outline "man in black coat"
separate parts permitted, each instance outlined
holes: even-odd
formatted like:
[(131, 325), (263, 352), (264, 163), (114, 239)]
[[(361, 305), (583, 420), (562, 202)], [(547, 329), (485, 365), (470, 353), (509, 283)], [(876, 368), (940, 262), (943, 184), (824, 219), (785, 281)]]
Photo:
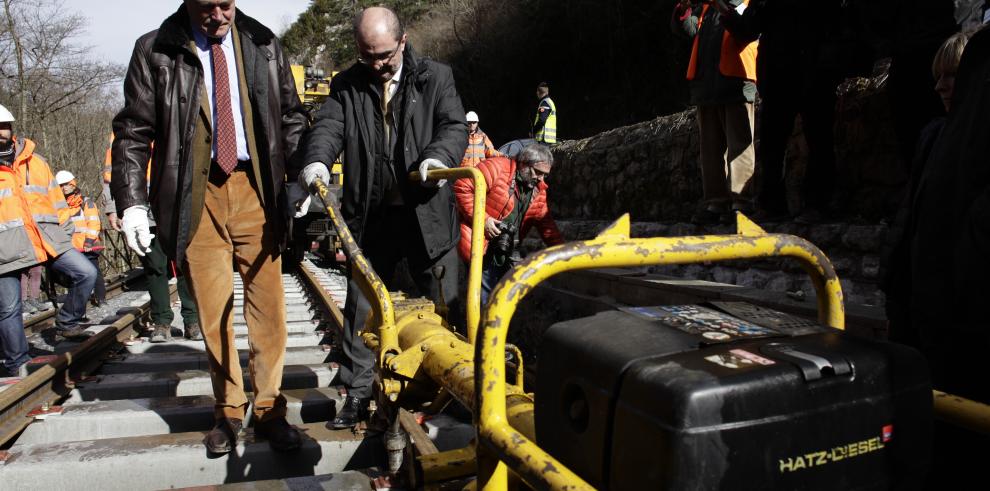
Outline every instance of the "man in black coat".
[[(387, 8), (371, 7), (358, 14), (353, 22), (359, 62), (332, 79), (330, 96), (317, 113), (316, 120), (303, 142), (305, 168), (299, 179), (308, 190), (317, 177), (329, 183), (328, 165), (343, 151), (344, 184), (341, 211), (358, 244), (388, 287), (397, 263), (405, 257), (418, 288), (438, 303), (441, 289), (431, 273), (435, 266), (443, 266), (442, 293), (450, 312), (457, 312), (457, 258), (458, 224), (451, 190), (442, 183), (409, 183), (409, 171), (452, 167), (459, 163), (467, 146), (467, 128), (464, 113), (449, 67), (417, 56), (408, 44), (398, 17)], [(341, 367), (341, 379), (349, 393), (332, 424), (337, 428), (352, 427), (360, 418), (372, 391), (374, 356), (357, 334), (363, 329), (370, 307), (353, 278), (349, 283), (345, 311), (344, 361)]]

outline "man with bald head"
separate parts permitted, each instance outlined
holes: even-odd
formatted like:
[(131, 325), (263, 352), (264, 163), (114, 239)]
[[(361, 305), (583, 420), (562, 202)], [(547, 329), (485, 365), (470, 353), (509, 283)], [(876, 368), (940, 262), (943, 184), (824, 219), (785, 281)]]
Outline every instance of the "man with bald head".
[(270, 30), (236, 8), (234, 0), (183, 0), (183, 4), (155, 30), (137, 40), (124, 83), (124, 107), (113, 120), (112, 172), (111, 189), (129, 246), (141, 256), (150, 252), (149, 208), (157, 224), (156, 233), (166, 254), (182, 265), (196, 301), (213, 383), (216, 425), (203, 442), (211, 453), (225, 454), (233, 449), (249, 408), (234, 330), (234, 268), (244, 283), (243, 313), (248, 329), (248, 365), (254, 396), (254, 435), (267, 439), (274, 450), (289, 451), (301, 446), (300, 434), (285, 421), (286, 401), (280, 391), (287, 334), (280, 257), (285, 243), (284, 176), (308, 120), (296, 91), (290, 68), (277, 39)]
[[(397, 262), (405, 258), (418, 289), (439, 303), (441, 290), (450, 312), (458, 313), (457, 258), (458, 226), (451, 189), (442, 182), (409, 182), (410, 171), (455, 167), (460, 161), (467, 146), (467, 128), (462, 107), (449, 67), (418, 56), (409, 44), (398, 16), (384, 7), (371, 7), (356, 15), (353, 24), (358, 62), (333, 79), (329, 98), (321, 107), (303, 145), (305, 167), (299, 179), (307, 189), (317, 177), (328, 183), (330, 179), (327, 163), (331, 163), (343, 152), (344, 181), (341, 212), (360, 246), (389, 289)], [(354, 280), (349, 282), (345, 311), (344, 352), (348, 359), (341, 364), (341, 379), (349, 393), (332, 424), (336, 428), (352, 427), (361, 419), (367, 401), (372, 395), (374, 356), (357, 334), (362, 330), (370, 307)], [(431, 273), (436, 266), (443, 266), (442, 287)]]

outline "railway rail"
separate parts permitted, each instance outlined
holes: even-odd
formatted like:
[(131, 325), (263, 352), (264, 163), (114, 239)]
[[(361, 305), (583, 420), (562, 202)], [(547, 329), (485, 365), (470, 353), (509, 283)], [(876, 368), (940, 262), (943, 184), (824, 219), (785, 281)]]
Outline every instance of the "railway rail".
[[(274, 454), (265, 441), (256, 441), (248, 428), (231, 455), (208, 459), (201, 440), (213, 423), (212, 387), (203, 343), (174, 337), (170, 342), (154, 344), (146, 342), (139, 324), (148, 311), (148, 303), (123, 309), (113, 321), (92, 326), (95, 336), (36, 367), (26, 378), (0, 392), (0, 439), (5, 449), (0, 455), (0, 481), (5, 489), (24, 489), (41, 485), (53, 489), (158, 489), (272, 479), (308, 479), (304, 476), (332, 476), (338, 482), (332, 488), (364, 489), (370, 487), (381, 452), (374, 435), (325, 428), (342, 396), (331, 384), (337, 370), (331, 345), (335, 330), (339, 328), (347, 282), (339, 272), (319, 268), (307, 260), (282, 278), (286, 293), (288, 339), (282, 388), (288, 402), (288, 419), (305, 433), (303, 448), (292, 454)], [(242, 365), (248, 363), (246, 326), (240, 313), (242, 301), (240, 278), (235, 279), (235, 334)], [(126, 467), (135, 472), (120, 473)]]
[[(627, 305), (740, 301), (722, 288), (672, 287), (648, 293), (656, 278), (630, 278), (612, 268), (651, 264), (786, 255), (802, 260), (818, 291), (818, 322), (837, 336), (846, 321), (840, 286), (830, 263), (815, 247), (798, 237), (768, 234), (740, 215), (736, 236), (631, 239), (626, 215), (592, 240), (565, 244), (533, 254), (503, 279), (493, 293), (493, 302), (482, 312), (476, 300), (468, 301), (465, 335), (456, 333), (431, 302), (388, 291), (341, 222), (338, 209), (328, 203), (328, 215), (338, 229), (355, 278), (372, 303), (371, 327), (361, 337), (377, 354), (377, 417), (355, 431), (326, 428), (344, 395), (333, 386), (337, 371), (333, 335), (341, 327), (346, 281), (341, 272), (306, 261), (281, 278), (286, 292), (288, 340), (282, 389), (288, 403), (288, 420), (304, 433), (302, 449), (290, 454), (275, 453), (248, 428), (231, 454), (209, 457), (201, 441), (213, 424), (212, 388), (203, 343), (178, 339), (155, 345), (138, 337), (147, 303), (123, 310), (110, 322), (91, 327), (98, 334), (40, 366), (28, 377), (0, 392), (0, 482), (5, 488), (104, 489), (155, 489), (231, 485), (252, 481), (247, 489), (368, 489), (401, 486), (431, 489), (506, 489), (529, 485), (537, 489), (590, 489), (579, 468), (570, 469), (536, 437), (535, 399), (521, 374), (533, 375), (528, 363), (509, 378), (506, 337), (521, 298), (546, 294), (544, 305), (562, 306), (564, 296), (582, 307), (569, 314), (585, 315), (617, 307), (589, 301), (589, 297), (604, 298), (621, 283)], [(934, 391), (934, 416), (976, 432), (988, 433), (990, 407)], [(428, 427), (438, 432), (428, 435), (411, 411), (437, 412), (453, 400), (474, 414), (474, 426), (441, 413)], [(242, 364), (249, 363), (239, 278), (235, 278), (235, 333)], [(429, 178), (477, 177), (471, 168), (430, 172)], [(479, 263), (475, 257), (469, 272), (468, 298), (477, 299)], [(587, 405), (570, 405), (564, 416), (579, 419)], [(580, 269), (592, 276), (583, 286), (574, 281)], [(328, 189), (318, 182), (319, 194), (327, 201)], [(875, 329), (865, 322), (860, 333), (871, 334)], [(557, 274), (561, 282), (539, 285)], [(481, 243), (479, 225), (471, 242)], [(543, 319), (549, 324), (567, 319)]]

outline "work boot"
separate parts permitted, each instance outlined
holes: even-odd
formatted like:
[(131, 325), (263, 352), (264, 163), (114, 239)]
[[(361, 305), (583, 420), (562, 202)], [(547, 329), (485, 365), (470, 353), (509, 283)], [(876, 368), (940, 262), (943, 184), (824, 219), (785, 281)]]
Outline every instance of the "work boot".
[(34, 314), (39, 310), (37, 305), (31, 299), (27, 299), (22, 301), (22, 314)]
[(192, 323), (185, 326), (185, 330), (184, 334), (186, 339), (197, 341), (203, 340), (203, 337), (199, 323)]
[(366, 400), (351, 396), (347, 396), (341, 405), (340, 409), (337, 413), (335, 418), (330, 423), (331, 428), (336, 429), (341, 429), (352, 428), (360, 421), (366, 417), (365, 407), (368, 400)]
[(726, 223), (726, 221), (731, 219), (731, 216), (726, 208), (726, 207), (713, 204), (699, 208), (691, 217), (691, 223), (698, 225), (712, 225), (720, 223)]
[(260, 436), (268, 441), (272, 449), (280, 452), (284, 452), (296, 450), (301, 446), (301, 438), (299, 432), (291, 425), (286, 420), (284, 416), (270, 418), (266, 421), (259, 421), (254, 424), (255, 436)]
[(59, 329), (57, 333), (60, 336), (66, 339), (82, 340), (87, 339), (95, 335), (95, 333), (91, 332), (80, 326), (76, 326), (69, 329)]
[(171, 340), (171, 326), (167, 324), (152, 324), (152, 332), (150, 336), (150, 342), (155, 343), (163, 343)]
[(24, 378), (28, 376), (29, 374), (27, 367), (27, 363), (24, 363), (17, 368), (12, 370), (6, 369), (0, 366), (0, 377), (9, 377)]
[(217, 421), (213, 429), (208, 433), (204, 439), (204, 443), (209, 453), (224, 454), (231, 452), (236, 445), (238, 435), (242, 427), (242, 420), (234, 418), (225, 418)]

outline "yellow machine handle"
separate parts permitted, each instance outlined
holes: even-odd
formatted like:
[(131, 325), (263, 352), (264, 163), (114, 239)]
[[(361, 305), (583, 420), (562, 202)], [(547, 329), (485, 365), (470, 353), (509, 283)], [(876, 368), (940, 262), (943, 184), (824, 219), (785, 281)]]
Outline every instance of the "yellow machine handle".
[(624, 215), (594, 239), (553, 246), (529, 256), (507, 274), (494, 289), (475, 350), (475, 391), (478, 427), (478, 486), (486, 490), (504, 490), (507, 486), (507, 464), (534, 489), (591, 489), (590, 485), (510, 425), (506, 416), (505, 345), (510, 322), (519, 302), (541, 282), (563, 272), (592, 268), (661, 265), (787, 256), (798, 259), (811, 278), (817, 293), (820, 322), (838, 329), (844, 329), (844, 311), (841, 287), (833, 267), (822, 251), (806, 240), (792, 235), (768, 234), (741, 214), (737, 214), (737, 235), (630, 239), (629, 215)]
[(379, 361), (382, 367), (389, 357), (396, 355), (400, 352), (395, 325), (394, 307), (389, 293), (383, 282), (362, 252), (342, 217), (335, 197), (321, 179), (316, 179), (312, 186), (322, 201), (329, 217), (337, 232), (343, 248), (353, 268), (359, 274), (351, 274), (352, 278), (356, 279), (364, 295), (368, 298), (371, 305), (372, 318), (368, 325), (378, 325), (379, 350)]
[[(486, 211), (487, 184), (481, 171), (472, 167), (428, 170), (426, 178), (430, 180), (453, 180), (463, 178), (471, 178), (474, 185), (471, 243), (466, 308), (467, 325), (466, 327), (468, 342), (474, 345), (480, 319), (481, 278), (484, 241), (484, 230)], [(410, 174), (410, 180), (421, 181), (421, 175), (417, 170)]]

